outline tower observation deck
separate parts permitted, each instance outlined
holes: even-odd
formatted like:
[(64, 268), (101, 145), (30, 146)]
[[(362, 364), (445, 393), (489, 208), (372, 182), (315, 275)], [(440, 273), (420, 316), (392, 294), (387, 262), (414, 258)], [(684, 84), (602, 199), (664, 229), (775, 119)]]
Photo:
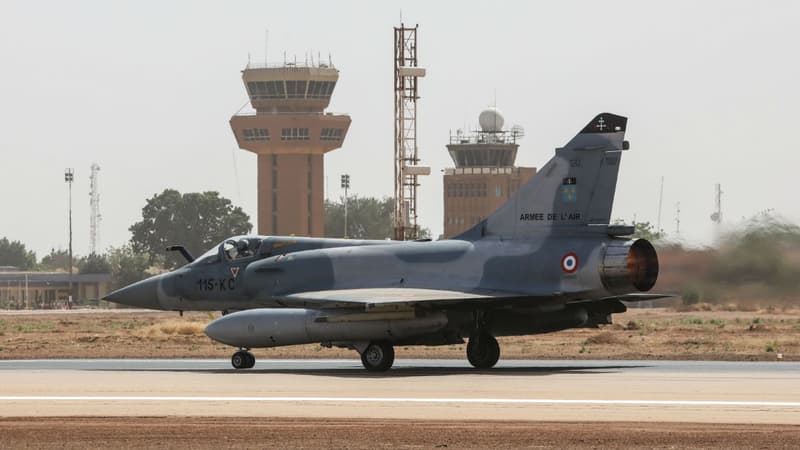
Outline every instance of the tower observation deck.
[(234, 115), (229, 122), (240, 148), (258, 154), (258, 233), (266, 235), (296, 235), (321, 237), (324, 232), (324, 154), (342, 146), (351, 122), (349, 115), (326, 112), (340, 72), (330, 64), (302, 65), (288, 63), (279, 65), (248, 65), (241, 73), (254, 113)]

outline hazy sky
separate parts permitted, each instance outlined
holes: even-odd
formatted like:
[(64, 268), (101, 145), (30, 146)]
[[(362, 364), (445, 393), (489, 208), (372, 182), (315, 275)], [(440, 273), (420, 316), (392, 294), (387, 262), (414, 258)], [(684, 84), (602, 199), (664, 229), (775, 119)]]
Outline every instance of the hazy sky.
[(63, 180), (64, 167), (74, 167), (74, 247), (77, 254), (89, 252), (89, 167), (93, 161), (101, 164), (101, 246), (120, 245), (129, 239), (128, 227), (140, 218), (146, 199), (168, 187), (186, 191), (216, 190), (242, 207), (256, 222), (256, 155), (238, 149), (227, 120), (248, 100), (239, 75), (250, 55), (255, 62), (264, 60), (265, 30), (269, 30), (269, 60), (282, 61), (284, 52), (303, 61), (306, 53), (330, 55), (341, 75), (328, 111), (350, 113), (353, 122), (342, 149), (325, 156), (329, 195), (339, 197), (338, 175), (349, 172), (354, 194), (391, 196), (393, 161), (393, 26), (400, 24), (400, 9), (407, 24), (419, 23), (419, 58), (429, 74), (420, 84), (419, 141), (422, 163), (433, 168), (420, 189), (421, 223), (438, 235), (442, 230), (442, 169), (453, 165), (445, 149), (450, 129), (476, 126), (478, 113), (496, 98), (508, 124), (525, 127), (517, 164), (540, 167), (597, 113), (606, 111), (628, 116), (629, 153), (624, 154), (613, 216), (656, 222), (660, 177), (665, 176), (662, 229), (675, 234), (676, 203), (680, 201), (681, 237), (699, 245), (711, 242), (714, 183), (722, 183), (724, 219), (730, 223), (770, 208), (795, 222), (800, 219), (795, 176), (800, 159), (797, 138), (800, 127), (800, 1), (730, 1), (386, 2), (364, 1), (274, 2), (213, 2), (3, 1), (0, 14), (0, 236), (23, 241), (41, 257), (52, 248), (67, 248), (67, 188)]

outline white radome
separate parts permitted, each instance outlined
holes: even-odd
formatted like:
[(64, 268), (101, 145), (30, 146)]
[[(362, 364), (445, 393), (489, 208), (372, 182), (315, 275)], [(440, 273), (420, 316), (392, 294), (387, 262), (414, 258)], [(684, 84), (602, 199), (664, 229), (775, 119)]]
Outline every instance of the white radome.
[(504, 122), (504, 118), (501, 112), (495, 107), (489, 107), (481, 112), (479, 116), (479, 121), (482, 131), (487, 132), (498, 132), (502, 130)]

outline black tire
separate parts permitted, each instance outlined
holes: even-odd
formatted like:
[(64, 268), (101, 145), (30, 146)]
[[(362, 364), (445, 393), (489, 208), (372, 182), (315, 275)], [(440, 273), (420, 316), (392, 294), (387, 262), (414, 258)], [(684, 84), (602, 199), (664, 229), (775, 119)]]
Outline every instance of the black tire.
[(232, 355), (231, 362), (232, 366), (236, 369), (244, 369), (248, 368), (248, 363), (250, 362), (250, 358), (248, 358), (248, 352), (244, 351), (238, 351)]
[(255, 356), (251, 353), (249, 352), (245, 352), (247, 357), (247, 364), (245, 368), (250, 368), (254, 367), (256, 360)]
[(470, 336), (467, 348), (467, 356), (468, 360), (473, 367), (480, 369), (489, 369), (496, 365), (500, 356), (500, 350), (498, 342), (494, 337), (487, 333), (483, 333)]
[(395, 356), (393, 346), (388, 342), (383, 341), (379, 342), (373, 342), (368, 345), (361, 355), (362, 364), (368, 371), (379, 372), (387, 371), (393, 364)]

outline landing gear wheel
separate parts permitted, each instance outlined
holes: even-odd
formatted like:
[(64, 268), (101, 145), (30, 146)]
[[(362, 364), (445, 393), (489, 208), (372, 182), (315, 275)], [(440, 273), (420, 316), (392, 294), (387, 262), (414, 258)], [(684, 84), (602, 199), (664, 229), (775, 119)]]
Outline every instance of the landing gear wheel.
[(368, 371), (381, 372), (387, 371), (392, 365), (394, 361), (394, 351), (393, 347), (388, 341), (371, 342), (362, 353), (361, 356), (362, 364)]
[(246, 357), (247, 355), (248, 360), (246, 368), (249, 368), (247, 369), (254, 367), (256, 361), (255, 357), (252, 353), (248, 352), (246, 352)]
[(500, 353), (499, 345), (496, 339), (488, 333), (481, 333), (470, 336), (467, 348), (467, 358), (472, 366), (479, 369), (486, 369), (491, 368), (496, 364), (499, 359)]
[(245, 369), (252, 368), (255, 363), (255, 357), (250, 352), (243, 350), (238, 351), (232, 356), (231, 361), (232, 366), (236, 369)]

